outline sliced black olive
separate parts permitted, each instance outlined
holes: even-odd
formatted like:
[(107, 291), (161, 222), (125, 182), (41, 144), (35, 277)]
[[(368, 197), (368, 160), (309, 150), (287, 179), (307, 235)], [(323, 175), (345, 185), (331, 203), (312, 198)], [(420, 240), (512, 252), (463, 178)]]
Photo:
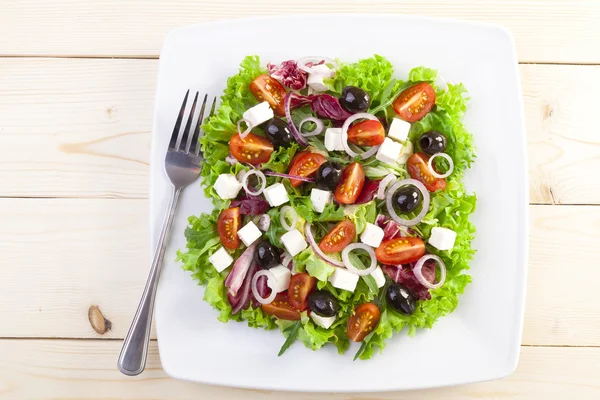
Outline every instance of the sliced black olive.
[(419, 140), (419, 146), (421, 147), (422, 151), (430, 155), (442, 152), (446, 149), (447, 145), (447, 140), (445, 136), (441, 133), (437, 131), (430, 131), (423, 133)]
[(273, 245), (268, 241), (264, 240), (260, 241), (255, 249), (254, 258), (255, 262), (257, 262), (260, 267), (264, 269), (269, 269), (276, 266), (280, 263), (281, 250)]
[(395, 310), (405, 315), (411, 315), (415, 312), (417, 304), (417, 298), (411, 290), (406, 287), (402, 285), (397, 283), (392, 283), (388, 288), (386, 295), (388, 304)]
[(264, 129), (265, 134), (269, 140), (275, 145), (279, 146), (286, 147), (290, 145), (293, 139), (290, 129), (287, 123), (281, 119), (276, 117), (266, 122)]
[(313, 312), (320, 316), (325, 317), (331, 317), (336, 315), (338, 311), (339, 307), (337, 299), (330, 293), (326, 291), (322, 290), (323, 291), (315, 291), (308, 295), (308, 301), (309, 309)]
[(339, 163), (327, 161), (320, 166), (318, 170), (316, 175), (316, 179), (317, 187), (324, 190), (335, 190), (336, 187), (341, 177), (342, 171), (342, 167)]
[(399, 211), (403, 213), (407, 213), (411, 212), (416, 209), (422, 200), (422, 195), (420, 191), (415, 187), (411, 185), (407, 185), (400, 188), (393, 194), (392, 199), (392, 203), (395, 208)]
[(346, 86), (342, 91), (339, 101), (340, 105), (347, 111), (351, 113), (355, 113), (364, 112), (368, 110), (371, 103), (371, 99), (369, 94), (365, 91), (357, 87), (351, 86)]

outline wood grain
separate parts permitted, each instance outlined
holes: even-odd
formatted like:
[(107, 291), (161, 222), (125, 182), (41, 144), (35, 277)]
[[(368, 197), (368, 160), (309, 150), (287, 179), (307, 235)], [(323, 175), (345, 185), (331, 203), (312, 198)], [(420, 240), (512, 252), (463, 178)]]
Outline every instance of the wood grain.
[[(4, 262), (0, 272), (0, 290), (3, 300), (0, 304), (0, 337), (123, 338), (126, 332), (144, 284), (149, 264), (147, 222), (147, 200), (74, 199), (0, 199), (0, 253)], [(600, 207), (568, 206), (531, 206), (531, 241), (528, 294), (523, 343), (529, 345), (600, 346), (600, 305), (596, 300), (596, 283), (600, 277), (597, 261), (600, 257)], [(88, 319), (88, 308), (96, 304), (111, 323), (111, 330), (101, 336), (93, 330)], [(573, 275), (564, 270), (575, 268), (582, 279), (565, 279)], [(571, 245), (564, 247), (565, 236)]]
[[(149, 150), (157, 60), (10, 59), (0, 59), (0, 183), (0, 196), (17, 197), (86, 197), (147, 198)], [(529, 146), (530, 199), (533, 204), (600, 204), (600, 175), (581, 172), (600, 170), (600, 137), (594, 128), (596, 103), (591, 96), (600, 91), (600, 66), (521, 65)]]
[(512, 400), (585, 399), (596, 399), (600, 397), (600, 385), (598, 379), (600, 375), (600, 348), (556, 348), (522, 347), (520, 365), (514, 374), (501, 380), (455, 387), (411, 392), (397, 392), (354, 394), (310, 394), (234, 389), (198, 384), (170, 379), (161, 369), (156, 342), (151, 343), (148, 365), (143, 375), (135, 378), (122, 376), (116, 369), (116, 360), (120, 346), (119, 341), (27, 340), (0, 340), (0, 398), (53, 399), (59, 398), (90, 399), (118, 398), (123, 399), (146, 399), (150, 398), (173, 399), (274, 399), (279, 398), (324, 400), (353, 399), (454, 400), (461, 399), (494, 400), (508, 398)]
[(462, 19), (500, 24), (511, 30), (517, 42), (519, 58), (522, 62), (579, 63), (600, 63), (600, 47), (596, 44), (600, 33), (600, 4), (594, 1), (576, 0), (530, 1), (510, 0), (482, 3), (476, 0), (457, 0), (450, 2), (440, 0), (415, 2), (410, 0), (387, 1), (347, 0), (312, 0), (278, 1), (272, 0), (242, 1), (196, 0), (158, 1), (131, 0), (127, 1), (59, 0), (49, 3), (44, 0), (6, 0), (0, 3), (0, 55), (122, 56), (157, 57), (163, 39), (169, 30), (182, 25), (235, 18), (307, 13), (364, 13), (409, 14)]

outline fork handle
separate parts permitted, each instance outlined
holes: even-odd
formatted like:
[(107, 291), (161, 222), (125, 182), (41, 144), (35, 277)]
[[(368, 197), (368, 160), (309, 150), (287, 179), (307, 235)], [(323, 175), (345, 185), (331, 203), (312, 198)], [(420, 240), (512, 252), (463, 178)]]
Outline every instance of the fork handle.
[(157, 287), (167, 242), (171, 228), (175, 211), (182, 188), (175, 188), (174, 186), (166, 216), (161, 231), (158, 241), (157, 247), (154, 253), (152, 264), (146, 285), (140, 302), (128, 333), (124, 341), (118, 361), (118, 368), (123, 374), (131, 376), (139, 375), (144, 370), (146, 362), (151, 328), (154, 304)]

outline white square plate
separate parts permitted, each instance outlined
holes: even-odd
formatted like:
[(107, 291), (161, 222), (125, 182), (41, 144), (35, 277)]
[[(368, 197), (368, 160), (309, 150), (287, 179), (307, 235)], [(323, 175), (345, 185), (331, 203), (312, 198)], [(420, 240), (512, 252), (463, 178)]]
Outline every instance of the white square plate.
[(174, 262), (176, 249), (185, 247), (184, 231), (188, 216), (211, 210), (210, 202), (204, 198), (197, 183), (185, 190), (176, 216), (159, 287), (155, 313), (162, 366), (173, 377), (213, 384), (274, 390), (359, 392), (424, 388), (494, 379), (512, 373), (518, 361), (523, 317), (527, 259), (528, 199), (523, 108), (515, 48), (512, 38), (506, 30), (488, 25), (418, 17), (369, 15), (314, 15), (228, 21), (176, 29), (167, 36), (161, 53), (152, 146), (150, 200), (152, 239), (154, 244), (162, 221), (170, 188), (163, 167), (167, 144), (185, 91), (189, 89), (220, 96), (228, 76), (237, 73), (239, 63), (245, 55), (258, 54), (264, 64), (310, 55), (322, 55), (350, 62), (377, 54), (385, 56), (394, 64), (397, 76), (404, 79), (412, 67), (422, 65), (437, 69), (447, 82), (464, 82), (472, 97), (465, 123), (474, 134), (479, 157), (467, 178), (467, 187), (478, 194), (478, 208), (473, 217), (478, 230), (474, 245), (478, 251), (471, 267), (472, 281), (455, 312), (439, 321), (432, 330), (422, 330), (413, 339), (402, 333), (389, 340), (383, 354), (378, 354), (368, 361), (351, 361), (358, 346), (351, 347), (345, 356), (338, 356), (333, 345), (313, 353), (298, 342), (281, 357), (276, 355), (284, 340), (279, 332), (252, 329), (241, 323), (223, 324), (217, 320), (217, 313), (202, 300), (203, 290)]

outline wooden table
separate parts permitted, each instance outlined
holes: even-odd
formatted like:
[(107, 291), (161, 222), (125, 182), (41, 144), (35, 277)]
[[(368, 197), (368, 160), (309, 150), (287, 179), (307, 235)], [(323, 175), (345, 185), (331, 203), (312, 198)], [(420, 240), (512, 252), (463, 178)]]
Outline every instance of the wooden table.
[[(0, 398), (139, 399), (143, 398), (346, 399), (600, 399), (600, 173), (600, 132), (599, 127), (600, 59), (600, 3), (596, 1), (555, 0), (503, 0), (481, 5), (475, 0), (387, 1), (317, 0), (287, 1), (149, 0), (3, 0), (0, 4), (0, 262)], [(429, 391), (364, 395), (312, 395), (229, 389), (171, 380), (161, 369), (155, 340), (152, 344), (146, 373), (136, 378), (123, 377), (116, 369), (116, 358), (144, 284), (149, 266), (147, 193), (149, 151), (157, 62), (161, 41), (170, 29), (185, 24), (229, 18), (313, 12), (361, 12), (417, 14), (493, 22), (509, 27), (516, 39), (523, 82), (529, 149), (531, 240), (526, 316), (520, 364), (513, 376), (497, 381)], [(101, 335), (92, 330), (87, 310), (97, 304), (113, 329)]]

